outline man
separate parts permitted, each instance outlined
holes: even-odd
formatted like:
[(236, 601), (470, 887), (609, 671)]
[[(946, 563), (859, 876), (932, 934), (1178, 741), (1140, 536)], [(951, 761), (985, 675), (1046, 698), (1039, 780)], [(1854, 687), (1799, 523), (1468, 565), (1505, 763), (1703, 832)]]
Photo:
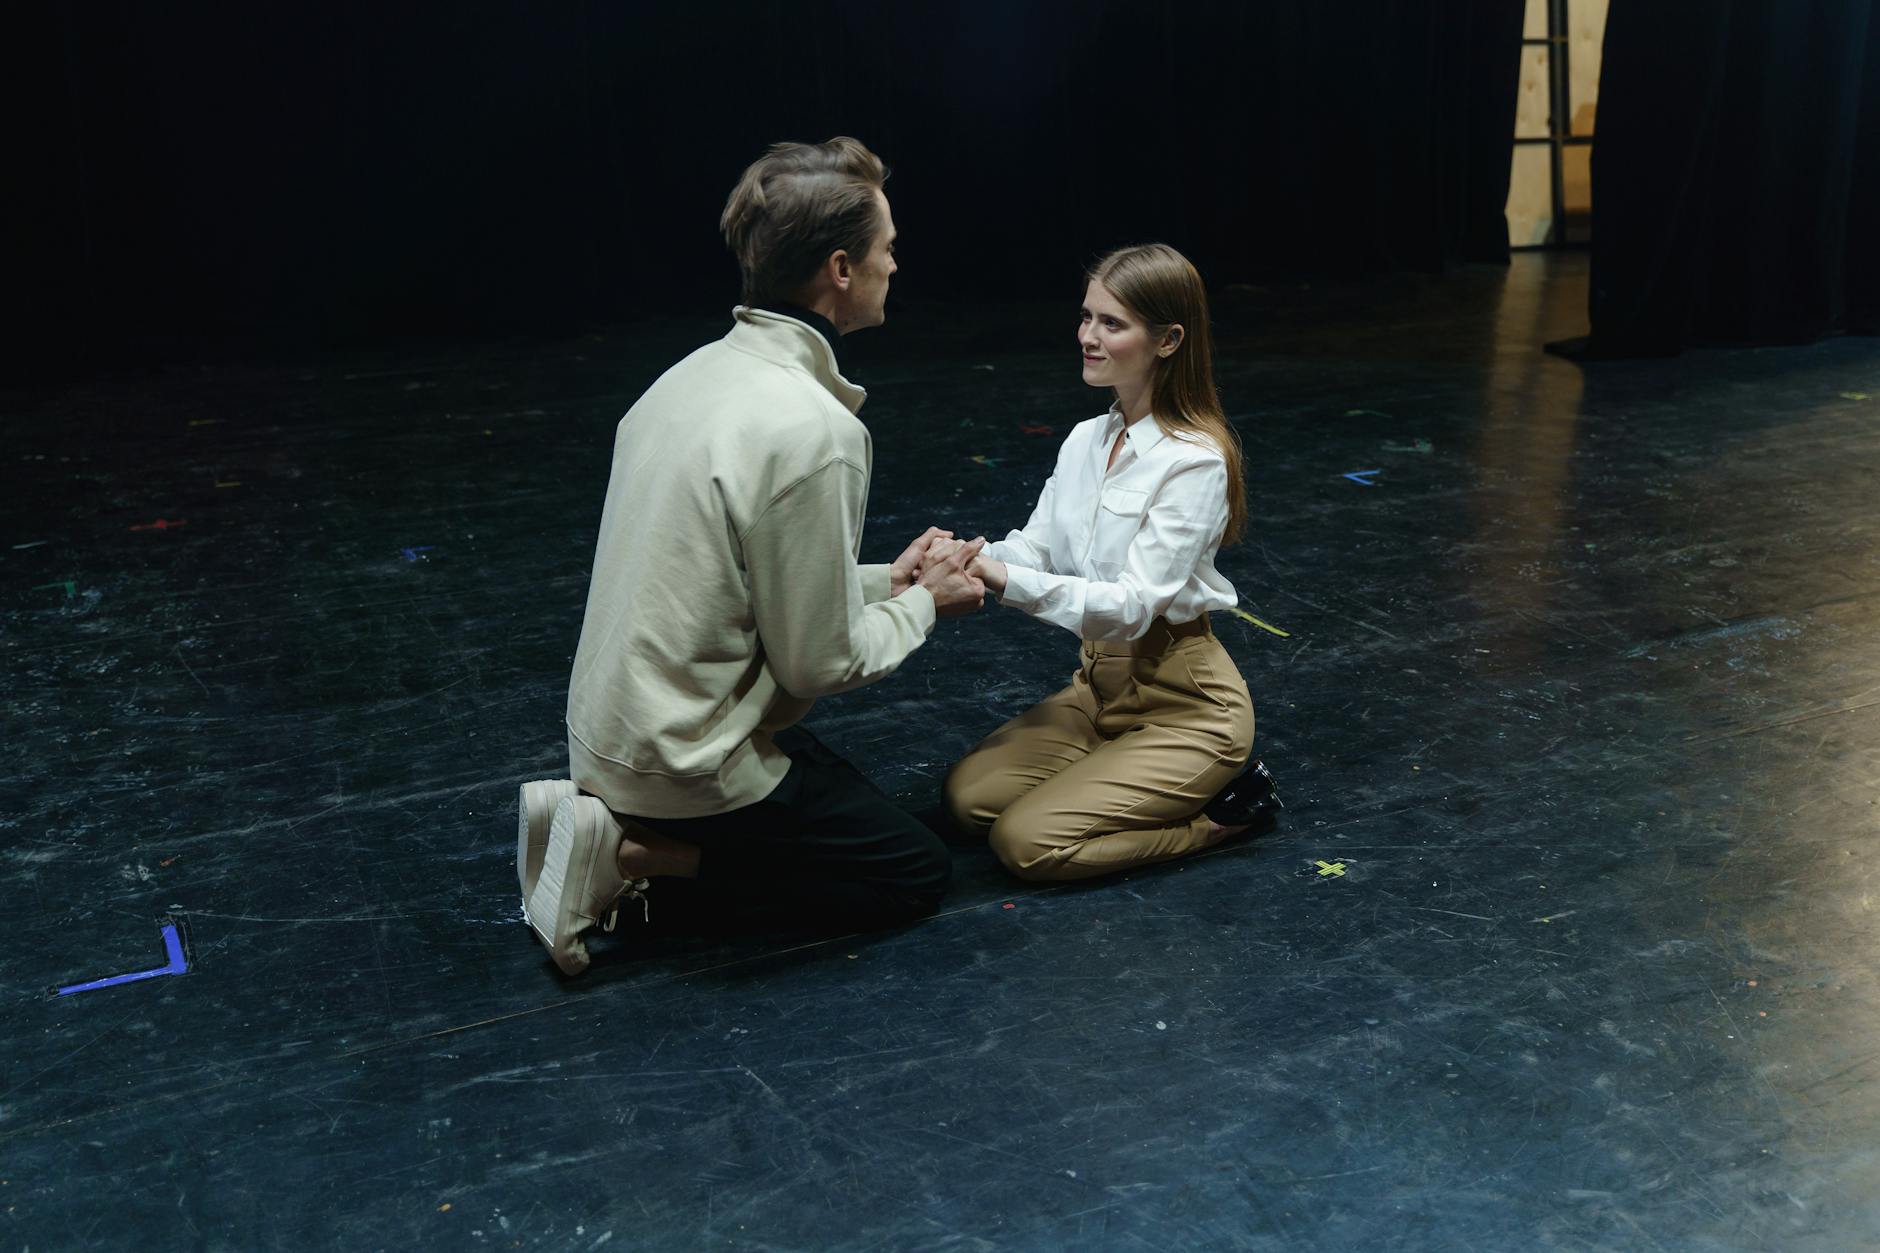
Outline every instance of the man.
[(939, 839), (818, 742), (781, 747), (774, 736), (805, 716), (813, 700), (887, 677), (931, 634), (936, 618), (973, 612), (985, 588), (968, 573), (977, 545), (922, 566), (929, 542), (948, 533), (930, 529), (889, 566), (857, 566), (872, 459), (871, 435), (855, 416), (866, 394), (840, 373), (840, 336), (882, 323), (896, 240), (881, 161), (857, 141), (843, 136), (819, 145), (779, 144), (746, 170), (727, 202), (720, 226), (743, 271), (744, 299), (729, 333), (666, 371), (621, 420), (566, 714), (573, 779), (524, 784), (519, 801), (519, 871), (527, 920), (565, 974), (580, 973), (590, 960), (581, 934), (630, 899), (646, 916), (713, 927), (880, 926), (921, 916), (938, 904), (950, 870)]

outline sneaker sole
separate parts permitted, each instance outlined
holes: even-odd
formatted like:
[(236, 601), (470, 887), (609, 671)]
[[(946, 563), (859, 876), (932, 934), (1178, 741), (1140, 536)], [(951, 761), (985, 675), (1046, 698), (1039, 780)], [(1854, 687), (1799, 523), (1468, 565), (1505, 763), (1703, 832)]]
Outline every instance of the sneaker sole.
[(536, 936), (565, 975), (578, 975), (587, 969), (591, 960), (581, 934), (597, 920), (581, 913), (581, 904), (589, 899), (593, 882), (607, 854), (606, 843), (595, 819), (580, 802), (589, 798), (567, 797), (556, 806), (539, 877), (525, 905), (525, 915)]
[(521, 899), (525, 905), (539, 876), (545, 854), (554, 813), (562, 799), (579, 795), (579, 789), (572, 780), (538, 780), (521, 784), (518, 797), (517, 869)]

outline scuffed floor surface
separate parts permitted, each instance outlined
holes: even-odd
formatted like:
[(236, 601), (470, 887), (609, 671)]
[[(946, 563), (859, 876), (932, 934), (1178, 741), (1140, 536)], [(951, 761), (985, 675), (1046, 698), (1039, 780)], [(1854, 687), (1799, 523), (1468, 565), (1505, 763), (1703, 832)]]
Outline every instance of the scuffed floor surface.
[[(1045, 890), (1006, 879), (983, 850), (962, 850), (944, 913), (904, 932), (842, 939), (652, 940), (623, 930), (584, 979), (562, 982), (516, 918), (514, 788), (564, 768), (560, 719), (616, 419), (665, 365), (722, 327), (695, 320), (549, 342), (428, 346), (6, 393), (0, 571), (6, 776), (0, 875), (9, 904), (0, 1113), (0, 1244), (9, 1249), (1444, 1250), (1848, 1250), (1880, 1246), (1880, 807), (1880, 345), (1869, 339), (1578, 368), (1537, 345), (1583, 329), (1584, 260), (1520, 257), (1512, 268), (1352, 287), (1226, 291), (1218, 301), (1222, 392), (1249, 451), (1252, 538), (1220, 561), (1254, 618), (1216, 621), (1256, 696), (1260, 746), (1290, 805), (1279, 834), (1113, 882)], [(928, 522), (995, 535), (1023, 520), (1067, 427), (1105, 406), (1077, 380), (1073, 293), (1060, 305), (909, 309), (849, 345), (877, 449), (865, 558), (884, 561)], [(818, 705), (809, 726), (915, 809), (978, 736), (1065, 680), (1076, 641), (998, 607), (942, 628), (891, 681)], [(165, 921), (188, 943), (186, 971), (55, 998), (48, 988), (166, 966)]]

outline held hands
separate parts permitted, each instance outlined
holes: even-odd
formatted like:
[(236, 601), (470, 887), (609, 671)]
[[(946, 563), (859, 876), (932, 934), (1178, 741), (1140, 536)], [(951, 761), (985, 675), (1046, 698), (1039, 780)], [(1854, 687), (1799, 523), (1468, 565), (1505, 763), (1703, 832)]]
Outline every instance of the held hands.
[(932, 543), (937, 540), (951, 541), (955, 533), (936, 527), (929, 527), (921, 536), (917, 537), (890, 567), (891, 594), (898, 597), (919, 579), (922, 567)]
[(938, 616), (943, 618), (962, 616), (978, 609), (984, 604), (985, 584), (972, 570), (985, 542), (983, 538), (968, 542), (936, 538), (928, 549), (920, 570), (918, 582), (934, 596)]
[(891, 592), (898, 596), (916, 583), (927, 588), (934, 598), (939, 617), (958, 617), (980, 609), (990, 579), (997, 578), (995, 590), (1002, 591), (1005, 585), (1005, 566), (980, 553), (987, 541), (983, 536), (970, 541), (957, 540), (952, 532), (932, 526), (912, 543), (890, 567)]
[(1008, 580), (1005, 563), (979, 552), (988, 541), (981, 535), (970, 541), (936, 538), (929, 547), (927, 560), (935, 560), (970, 549), (972, 554), (968, 561), (967, 569), (970, 574), (997, 595), (1003, 595)]

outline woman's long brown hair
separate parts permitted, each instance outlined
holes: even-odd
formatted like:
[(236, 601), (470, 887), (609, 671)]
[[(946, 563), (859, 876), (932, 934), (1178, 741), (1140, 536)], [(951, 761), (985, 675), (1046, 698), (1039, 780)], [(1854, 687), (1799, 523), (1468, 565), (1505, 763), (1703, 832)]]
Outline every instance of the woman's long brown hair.
[(1165, 244), (1154, 243), (1121, 248), (1101, 258), (1086, 276), (1100, 284), (1147, 324), (1153, 338), (1159, 339), (1171, 325), (1180, 324), (1184, 331), (1181, 342), (1168, 357), (1158, 359), (1152, 371), (1151, 412), (1166, 428), (1200, 434), (1218, 445), (1227, 465), (1229, 518), (1222, 543), (1239, 541), (1246, 521), (1246, 496), (1242, 448), (1237, 435), (1225, 416), (1213, 379), (1211, 336), (1206, 292), (1197, 270), (1179, 251)]

